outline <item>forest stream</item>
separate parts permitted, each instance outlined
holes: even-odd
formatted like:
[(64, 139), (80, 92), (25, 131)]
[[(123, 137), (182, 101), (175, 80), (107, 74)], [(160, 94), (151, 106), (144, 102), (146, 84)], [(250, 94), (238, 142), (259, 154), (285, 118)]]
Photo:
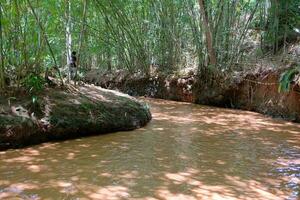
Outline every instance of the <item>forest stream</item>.
[(182, 199), (186, 200), (203, 199), (245, 199), (268, 200), (284, 199), (295, 200), (300, 198), (300, 140), (299, 135), (300, 125), (266, 117), (260, 114), (245, 111), (225, 109), (163, 100), (154, 100), (144, 99), (150, 104), (153, 117), (152, 121), (145, 127), (134, 131), (109, 134), (67, 141), (59, 143), (47, 143), (23, 149), (0, 152), (0, 199), (28, 199), (32, 200), (43, 199), (144, 199), (148, 200), (163, 199)]

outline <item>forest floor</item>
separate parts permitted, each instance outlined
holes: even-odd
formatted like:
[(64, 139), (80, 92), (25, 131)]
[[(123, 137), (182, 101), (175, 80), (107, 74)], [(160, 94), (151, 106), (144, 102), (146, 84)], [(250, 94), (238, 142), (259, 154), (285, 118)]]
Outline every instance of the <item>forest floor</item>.
[(147, 105), (130, 96), (114, 91), (108, 90), (93, 86), (81, 86), (75, 87), (68, 85), (63, 88), (47, 88), (38, 95), (36, 101), (32, 101), (32, 96), (20, 91), (16, 94), (8, 94), (5, 96), (0, 96), (0, 149), (15, 148), (21, 147), (25, 145), (37, 144), (43, 142), (53, 140), (60, 140), (117, 131), (131, 130), (143, 126), (151, 120), (151, 114)]

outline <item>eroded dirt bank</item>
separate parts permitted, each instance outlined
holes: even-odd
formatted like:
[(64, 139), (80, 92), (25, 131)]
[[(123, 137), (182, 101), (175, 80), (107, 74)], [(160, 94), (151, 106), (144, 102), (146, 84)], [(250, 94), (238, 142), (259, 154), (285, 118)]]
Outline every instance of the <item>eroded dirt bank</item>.
[(283, 118), (290, 121), (300, 122), (300, 90), (298, 86), (293, 86), (291, 91), (287, 93), (279, 93), (278, 88), (279, 84), (278, 81), (283, 70), (268, 70), (249, 73), (241, 73), (233, 74), (230, 79), (220, 76), (212, 78), (208, 81), (193, 74), (179, 77), (173, 76), (164, 76), (158, 75), (150, 77), (122, 73), (110, 74), (102, 74), (94, 71), (87, 75), (84, 81), (106, 88), (113, 89), (117, 89), (128, 94), (135, 96), (142, 96), (195, 103), (223, 107), (241, 109), (259, 112), (270, 116)]
[(117, 131), (131, 130), (143, 126), (151, 120), (151, 114), (147, 105), (127, 95), (121, 93), (92, 86), (85, 86), (83, 87), (64, 89), (48, 89), (38, 96), (37, 102), (33, 103), (31, 98), (27, 95), (20, 95), (14, 98), (0, 97), (0, 150), (11, 148), (21, 147), (25, 145), (37, 144), (45, 141), (66, 139)]

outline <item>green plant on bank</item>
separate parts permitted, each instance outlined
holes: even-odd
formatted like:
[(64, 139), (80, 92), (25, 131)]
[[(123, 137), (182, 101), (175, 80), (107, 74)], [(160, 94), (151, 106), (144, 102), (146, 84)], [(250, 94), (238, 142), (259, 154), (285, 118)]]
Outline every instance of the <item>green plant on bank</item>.
[(37, 102), (37, 94), (43, 90), (45, 86), (45, 82), (44, 78), (38, 75), (32, 74), (31, 74), (25, 78), (22, 83), (22, 86), (31, 94), (32, 98), (32, 102), (35, 103)]
[(279, 86), (278, 91), (281, 92), (289, 92), (291, 87), (291, 83), (294, 82), (299, 85), (300, 85), (300, 81), (298, 77), (298, 80), (295, 80), (295, 76), (299, 74), (300, 74), (300, 67), (299, 65), (294, 68), (288, 70), (281, 74), (281, 76), (279, 82)]

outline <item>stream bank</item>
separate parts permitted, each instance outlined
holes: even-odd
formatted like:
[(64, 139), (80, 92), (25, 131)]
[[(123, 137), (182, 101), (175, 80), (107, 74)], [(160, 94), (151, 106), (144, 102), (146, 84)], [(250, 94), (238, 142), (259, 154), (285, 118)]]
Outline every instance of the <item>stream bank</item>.
[(192, 72), (184, 76), (169, 76), (159, 75), (145, 76), (138, 74), (132, 74), (123, 72), (112, 74), (108, 73), (104, 74), (96, 71), (92, 71), (85, 77), (85, 81), (102, 87), (121, 91), (133, 96), (147, 96), (147, 97), (171, 100), (214, 106), (239, 109), (253, 111), (278, 118), (282, 118), (289, 121), (300, 122), (300, 87), (293, 84), (291, 92), (281, 93), (278, 92), (278, 81), (281, 75), (287, 68), (280, 69), (258, 70), (250, 72), (241, 72), (225, 76), (219, 75), (212, 78), (208, 81), (196, 75)]
[(0, 150), (4, 150), (10, 148), (17, 148), (29, 145), (55, 140), (62, 140), (98, 134), (120, 131), (132, 130), (143, 126), (151, 120), (151, 114), (147, 105), (130, 96), (121, 93), (92, 86), (82, 86), (80, 87), (70, 87), (62, 89), (56, 88), (48, 88), (37, 96), (37, 102), (33, 103), (31, 97), (20, 93), (16, 97), (10, 98), (3, 96), (0, 97)]

